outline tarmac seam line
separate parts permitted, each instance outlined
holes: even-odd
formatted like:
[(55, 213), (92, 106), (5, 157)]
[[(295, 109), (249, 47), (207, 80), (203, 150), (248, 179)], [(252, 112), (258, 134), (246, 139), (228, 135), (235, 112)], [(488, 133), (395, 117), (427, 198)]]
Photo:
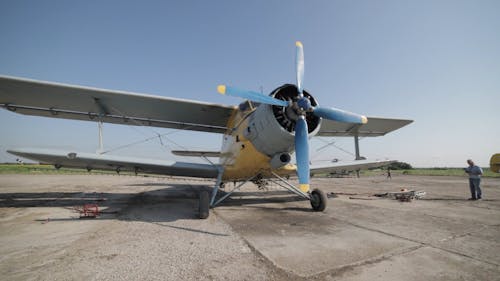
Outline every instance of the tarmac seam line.
[(305, 277), (313, 277), (315, 278), (320, 277), (324, 277), (327, 275), (336, 274), (334, 275), (339, 276), (345, 273), (358, 267), (378, 263), (396, 256), (404, 255), (415, 251), (424, 247), (426, 247), (426, 245), (419, 244), (419, 245), (404, 248), (387, 253), (389, 254), (384, 254), (345, 265), (340, 266), (336, 268), (326, 270), (317, 274), (311, 275)]
[(489, 227), (488, 225), (484, 225), (484, 224), (478, 229), (476, 229), (472, 231), (466, 232), (461, 234), (453, 235), (449, 237), (439, 240), (440, 243), (464, 237), (469, 236), (475, 233), (481, 232), (485, 229)]
[(432, 248), (446, 252), (464, 257), (466, 257), (476, 261), (488, 264), (494, 266), (499, 267), (500, 265), (500, 264), (495, 263), (488, 261), (476, 258), (463, 253), (458, 252), (443, 248), (430, 244), (426, 244), (426, 246), (428, 246)]
[(223, 219), (223, 216), (218, 215), (215, 208), (211, 210), (213, 214), (227, 225), (235, 235), (239, 238), (250, 248), (251, 252), (255, 254), (258, 260), (262, 261), (269, 268), (275, 272), (271, 272), (281, 277), (285, 277), (285, 280), (304, 280), (303, 277), (287, 270), (281, 267), (261, 252), (255, 247), (244, 237), (237, 232), (232, 226), (232, 225)]
[[(379, 233), (387, 235), (393, 237), (405, 240), (412, 242), (417, 243), (423, 246), (427, 246), (432, 248), (450, 253), (475, 260), (476, 261), (485, 263), (491, 265), (496, 266), (500, 266), (500, 264), (495, 263), (488, 261), (479, 259), (469, 255), (462, 253), (443, 248), (433, 244), (420, 241), (401, 236), (394, 234), (371, 228), (360, 225), (347, 221), (336, 218), (334, 219), (341, 221), (345, 223), (362, 229)], [(470, 235), (470, 233), (466, 233), (465, 235), (460, 235), (458, 238)], [(455, 239), (455, 237), (452, 238), (444, 241), (448, 241), (450, 240)]]

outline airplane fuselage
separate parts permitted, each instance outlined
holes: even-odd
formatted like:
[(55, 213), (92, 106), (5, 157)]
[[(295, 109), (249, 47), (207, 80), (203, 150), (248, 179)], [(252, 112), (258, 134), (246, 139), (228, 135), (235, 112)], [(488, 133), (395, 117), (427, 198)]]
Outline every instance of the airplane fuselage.
[[(254, 107), (251, 102), (245, 101), (235, 110), (228, 123), (228, 130), (223, 136), (223, 141), (221, 150), (220, 165), (224, 168), (223, 180), (229, 181), (236, 180), (245, 180), (260, 173), (264, 177), (270, 177), (272, 171), (280, 175), (288, 175), (295, 172), (296, 166), (288, 163), (290, 159), (286, 159), (279, 167), (273, 167), (271, 163), (273, 157), (259, 150), (254, 144), (250, 138), (249, 130), (257, 125), (249, 123), (255, 119), (253, 115), (258, 114), (257, 107)], [(289, 158), (289, 153), (293, 153), (293, 137), (289, 137), (278, 140), (282, 144), (268, 150), (268, 154), (286, 153)], [(276, 136), (267, 136), (269, 139), (279, 137), (277, 133)], [(267, 105), (257, 105), (260, 106), (269, 106)], [(285, 147), (287, 151), (283, 151)]]

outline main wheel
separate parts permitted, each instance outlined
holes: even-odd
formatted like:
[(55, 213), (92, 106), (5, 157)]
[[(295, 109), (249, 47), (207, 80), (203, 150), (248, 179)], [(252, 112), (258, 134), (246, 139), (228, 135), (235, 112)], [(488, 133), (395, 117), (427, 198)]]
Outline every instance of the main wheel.
[(200, 219), (204, 219), (208, 218), (209, 214), (209, 194), (207, 191), (203, 190), (204, 191), (200, 191), (199, 196), (199, 217)]
[(327, 199), (326, 194), (325, 196), (324, 192), (319, 189), (314, 189), (311, 193), (311, 200), (310, 198), (311, 205), (313, 210), (316, 211), (320, 212), (325, 210), (326, 209)]

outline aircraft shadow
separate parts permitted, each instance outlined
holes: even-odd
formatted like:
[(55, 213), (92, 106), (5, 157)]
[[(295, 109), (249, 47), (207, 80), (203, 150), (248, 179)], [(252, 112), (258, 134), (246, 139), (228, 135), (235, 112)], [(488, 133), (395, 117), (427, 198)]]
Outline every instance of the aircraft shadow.
[(292, 194), (287, 196), (283, 196), (275, 197), (274, 196), (268, 197), (263, 193), (261, 193), (261, 197), (252, 197), (255, 195), (234, 195), (230, 198), (226, 199), (220, 206), (236, 206), (255, 205), (260, 204), (281, 203), (296, 202), (303, 201), (307, 201), (307, 200)]
[[(99, 205), (100, 209), (105, 209), (104, 213), (115, 213), (117, 219), (132, 220), (136, 218), (142, 220), (171, 221), (179, 219), (193, 219), (197, 218), (198, 201), (199, 191), (206, 188), (202, 186), (180, 185), (176, 185), (168, 184), (164, 188), (143, 192), (75, 192), (35, 192), (25, 193), (21, 192), (9, 193), (0, 193), (0, 207), (5, 208), (46, 207), (62, 207), (70, 209), (88, 204), (94, 203)], [(167, 206), (175, 206), (175, 208)], [(163, 209), (163, 212), (158, 209)]]
[[(72, 217), (54, 218), (49, 219), (53, 221), (72, 221), (80, 218), (76, 210), (86, 204), (97, 204), (103, 213), (98, 219), (109, 220), (138, 221), (154, 223), (170, 222), (182, 219), (198, 219), (199, 192), (204, 190), (210, 192), (212, 187), (200, 185), (157, 183), (153, 183), (148, 186), (165, 186), (163, 188), (142, 192), (79, 192), (62, 192), (0, 193), (0, 208), (52, 207), (62, 207), (76, 211)], [(303, 199), (288, 192), (272, 190), (273, 191), (237, 192), (220, 204), (220, 206), (235, 206), (254, 205), (272, 203), (282, 203), (303, 201)], [(226, 195), (224, 191), (218, 192), (218, 198)], [(42, 218), (38, 221), (45, 221), (47, 218)], [(305, 207), (303, 211), (310, 211)]]

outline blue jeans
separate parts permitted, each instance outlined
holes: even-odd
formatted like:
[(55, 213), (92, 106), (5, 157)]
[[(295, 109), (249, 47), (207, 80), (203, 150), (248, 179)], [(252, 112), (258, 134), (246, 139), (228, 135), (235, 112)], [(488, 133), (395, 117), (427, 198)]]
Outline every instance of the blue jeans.
[(469, 178), (469, 183), (471, 195), (472, 198), (476, 199), (480, 199), (482, 195), (480, 185), (481, 178), (473, 179), (475, 178)]

